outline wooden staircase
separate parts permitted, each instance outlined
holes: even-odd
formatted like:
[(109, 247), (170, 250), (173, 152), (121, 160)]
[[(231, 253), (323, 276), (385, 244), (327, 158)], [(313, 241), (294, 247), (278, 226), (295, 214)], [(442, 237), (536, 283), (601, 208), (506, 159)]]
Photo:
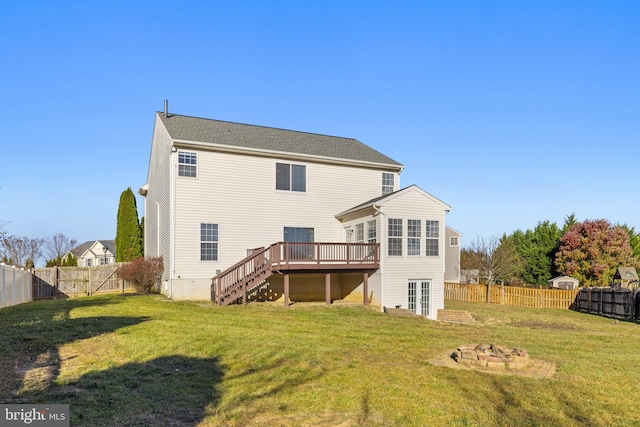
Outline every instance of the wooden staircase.
[(268, 278), (273, 274), (272, 265), (270, 261), (266, 256), (268, 252), (269, 248), (256, 248), (252, 253), (243, 260), (217, 275), (212, 280), (212, 288), (211, 295), (212, 301), (217, 301), (218, 305), (225, 306), (242, 299), (242, 303), (246, 305), (247, 294), (262, 284)]

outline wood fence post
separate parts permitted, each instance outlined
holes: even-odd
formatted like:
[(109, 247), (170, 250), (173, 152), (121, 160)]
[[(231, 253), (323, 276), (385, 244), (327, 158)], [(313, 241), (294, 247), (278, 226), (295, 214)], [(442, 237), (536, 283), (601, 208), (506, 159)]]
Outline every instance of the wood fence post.
[(58, 294), (58, 279), (59, 281), (58, 274), (59, 274), (57, 266), (54, 266), (53, 275), (53, 295), (52, 295), (54, 299), (57, 298)]

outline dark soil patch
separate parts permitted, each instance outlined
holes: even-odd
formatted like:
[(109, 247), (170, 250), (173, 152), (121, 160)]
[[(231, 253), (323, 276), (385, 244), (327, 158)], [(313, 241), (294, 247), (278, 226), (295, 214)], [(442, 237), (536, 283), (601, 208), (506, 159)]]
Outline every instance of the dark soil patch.
[(526, 328), (536, 329), (557, 330), (577, 330), (581, 329), (575, 326), (576, 325), (566, 324), (550, 323), (530, 321), (523, 321), (517, 322), (512, 324), (512, 326)]

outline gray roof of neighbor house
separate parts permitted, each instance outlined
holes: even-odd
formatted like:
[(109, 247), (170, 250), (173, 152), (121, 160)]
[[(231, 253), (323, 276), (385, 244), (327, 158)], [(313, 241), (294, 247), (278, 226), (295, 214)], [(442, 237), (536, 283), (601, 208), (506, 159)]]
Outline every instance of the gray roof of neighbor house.
[(74, 248), (70, 252), (76, 257), (80, 257), (87, 250), (97, 241), (99, 241), (102, 245), (107, 247), (107, 248), (111, 254), (115, 254), (116, 248), (115, 244), (115, 240), (91, 240), (92, 241), (87, 241), (78, 246)]
[(616, 278), (618, 278), (622, 280), (639, 280), (638, 274), (636, 269), (633, 267), (618, 267), (615, 277)]
[(162, 122), (173, 140), (200, 142), (272, 152), (294, 153), (298, 154), (381, 164), (392, 166), (396, 169), (401, 170), (403, 166), (398, 162), (355, 139), (332, 136), (237, 123), (172, 114), (165, 115), (158, 111), (157, 116)]

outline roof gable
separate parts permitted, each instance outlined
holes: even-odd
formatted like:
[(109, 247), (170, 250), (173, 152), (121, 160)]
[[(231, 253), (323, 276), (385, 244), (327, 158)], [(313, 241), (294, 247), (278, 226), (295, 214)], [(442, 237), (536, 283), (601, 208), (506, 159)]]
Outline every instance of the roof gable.
[(615, 277), (620, 279), (623, 280), (638, 280), (639, 278), (637, 272), (637, 270), (633, 267), (618, 267)]
[(357, 212), (361, 210), (368, 209), (375, 205), (382, 206), (387, 202), (410, 192), (414, 192), (415, 191), (439, 205), (444, 210), (449, 211), (451, 207), (437, 198), (423, 190), (415, 184), (412, 185), (388, 194), (377, 197), (338, 214), (335, 217), (340, 220), (349, 214)]
[(90, 240), (92, 241), (87, 241), (78, 246), (74, 248), (70, 251), (76, 258), (82, 258), (86, 252), (92, 250), (94, 246), (98, 244), (98, 243), (102, 246), (107, 247), (108, 250), (112, 255), (115, 254), (116, 247), (115, 246), (115, 240)]
[(209, 144), (213, 147), (218, 146), (224, 146), (232, 148), (277, 153), (290, 153), (309, 156), (338, 159), (386, 165), (398, 170), (402, 170), (402, 165), (398, 162), (355, 139), (252, 125), (171, 114), (166, 116), (158, 111), (157, 117), (162, 123), (172, 139), (179, 142), (196, 142)]

